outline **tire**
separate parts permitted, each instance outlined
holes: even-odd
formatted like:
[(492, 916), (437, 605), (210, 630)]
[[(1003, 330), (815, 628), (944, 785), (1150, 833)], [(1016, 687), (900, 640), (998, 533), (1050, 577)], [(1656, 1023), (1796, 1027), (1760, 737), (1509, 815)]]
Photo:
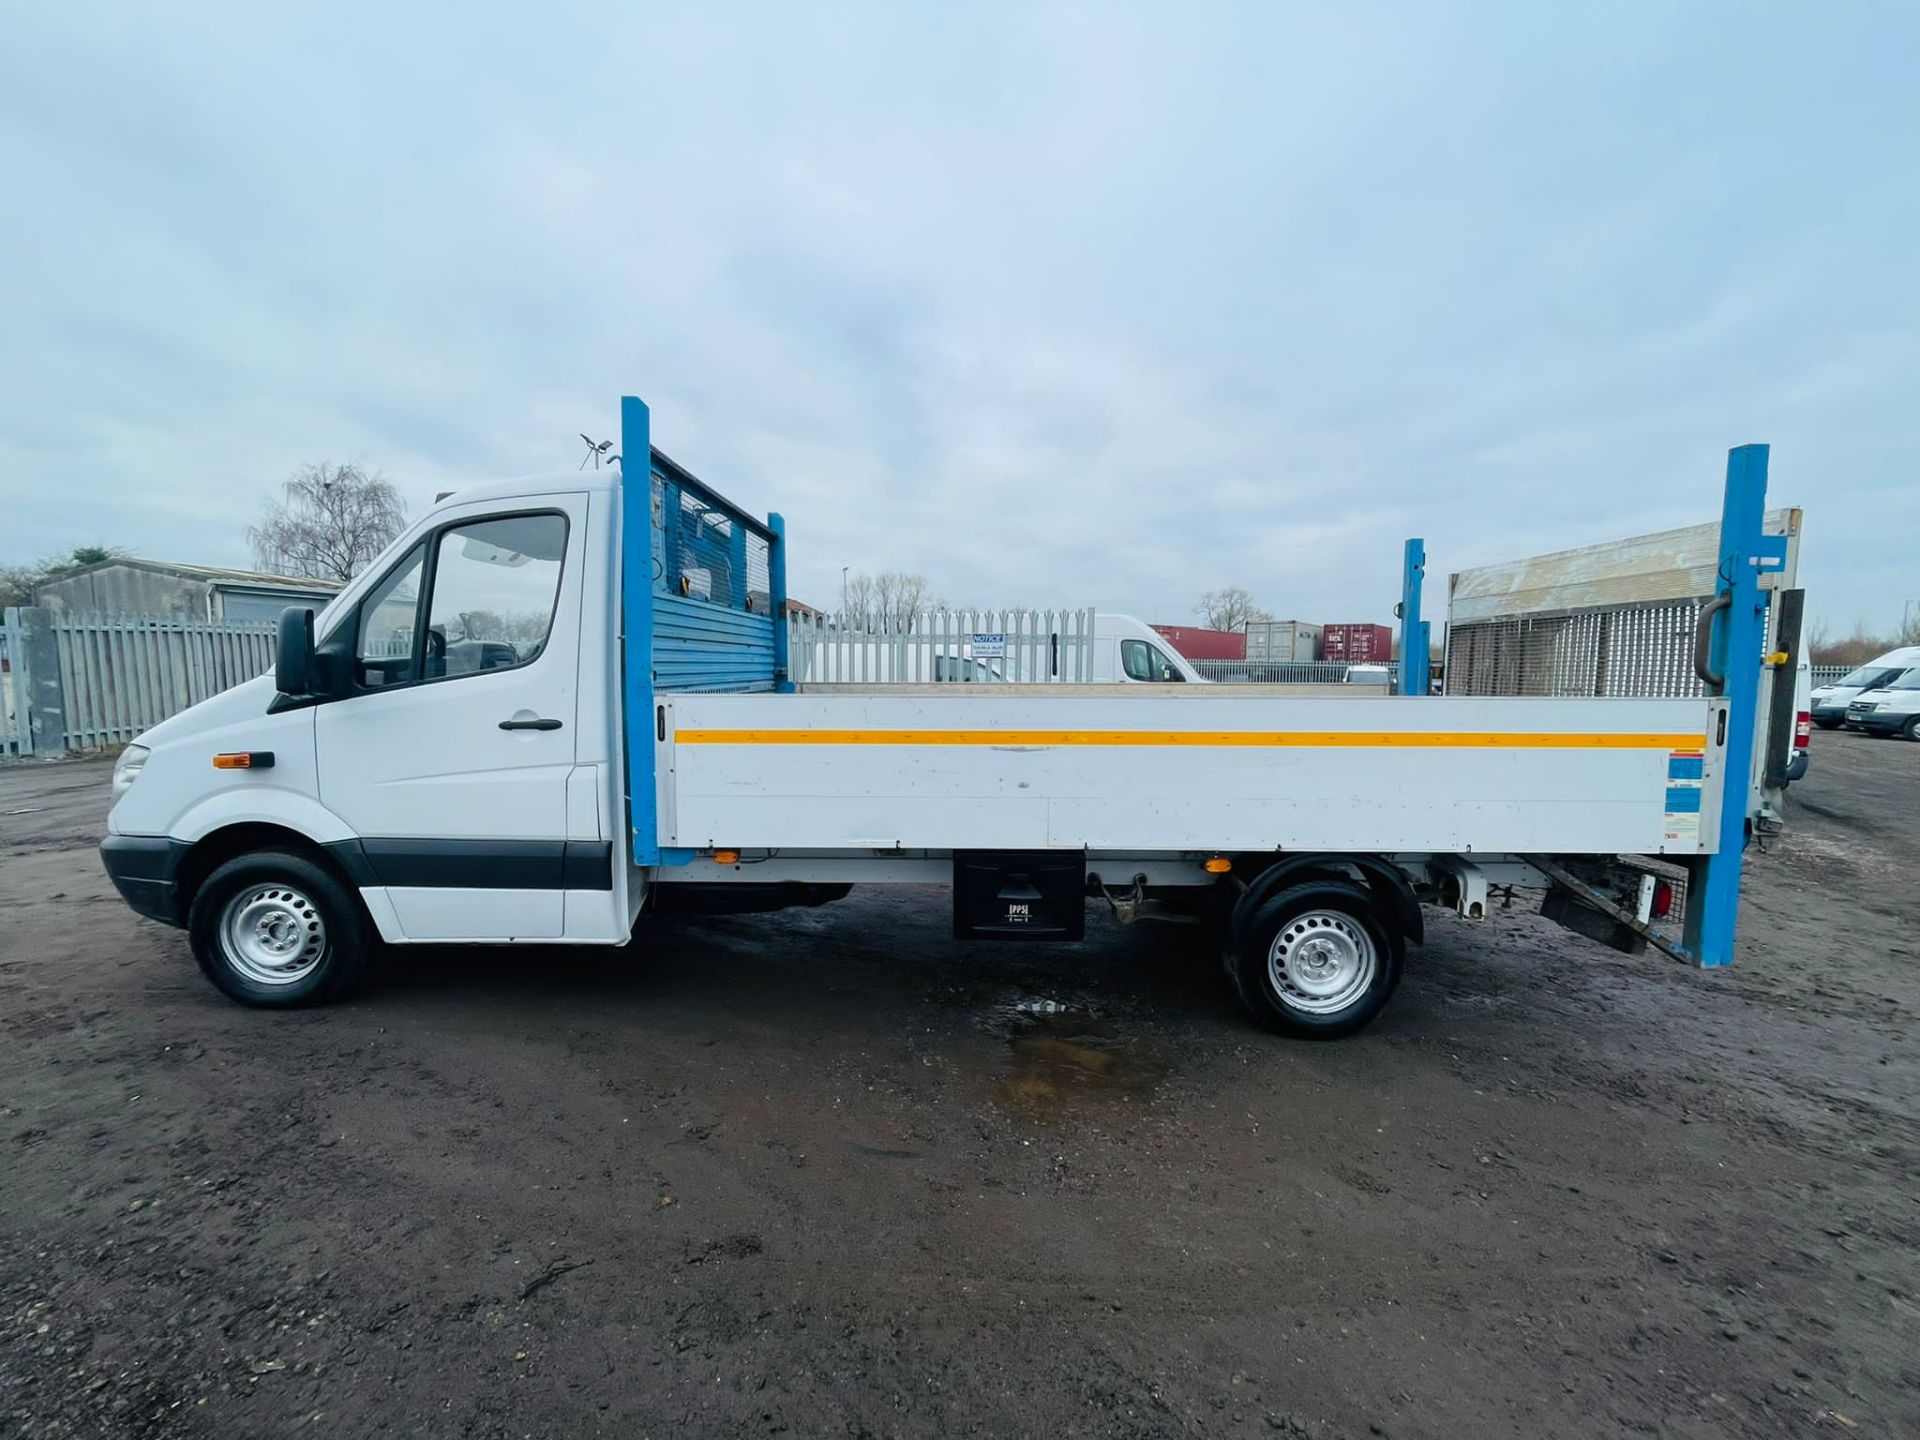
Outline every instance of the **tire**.
[(1366, 1026), (1385, 1006), (1399, 983), (1404, 957), (1404, 940), (1393, 927), (1382, 921), (1367, 890), (1346, 882), (1315, 880), (1281, 890), (1254, 910), (1233, 940), (1227, 956), (1227, 970), (1243, 1006), (1262, 1026), (1298, 1038), (1333, 1039), (1351, 1035)]
[(345, 996), (362, 977), (378, 938), (357, 896), (333, 872), (303, 855), (279, 851), (264, 851), (232, 859), (213, 871), (194, 896), (187, 919), (190, 943), (203, 974), (229, 998), (248, 1006), (282, 1008), (325, 1003)]
[(1906, 739), (1910, 741), (1920, 741), (1920, 714), (1916, 714), (1906, 720), (1899, 733)]
[(1815, 726), (1824, 730), (1834, 730), (1840, 728), (1843, 723), (1842, 719), (1829, 718), (1814, 716), (1812, 722)]

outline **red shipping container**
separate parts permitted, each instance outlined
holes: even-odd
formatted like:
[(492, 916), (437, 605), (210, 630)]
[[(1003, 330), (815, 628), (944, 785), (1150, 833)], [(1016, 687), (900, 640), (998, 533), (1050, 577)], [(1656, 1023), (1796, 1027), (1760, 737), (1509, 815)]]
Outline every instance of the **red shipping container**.
[(1386, 625), (1362, 623), (1328, 624), (1323, 631), (1324, 654), (1327, 660), (1351, 663), (1378, 663), (1390, 660), (1392, 651), (1392, 629)]
[(1155, 624), (1151, 627), (1187, 660), (1244, 660), (1246, 651), (1246, 636), (1244, 632), (1216, 630), (1198, 627)]
[(1364, 626), (1358, 633), (1350, 633), (1348, 646), (1349, 658), (1351, 662), (1388, 662), (1392, 656), (1393, 636), (1390, 628), (1383, 625)]

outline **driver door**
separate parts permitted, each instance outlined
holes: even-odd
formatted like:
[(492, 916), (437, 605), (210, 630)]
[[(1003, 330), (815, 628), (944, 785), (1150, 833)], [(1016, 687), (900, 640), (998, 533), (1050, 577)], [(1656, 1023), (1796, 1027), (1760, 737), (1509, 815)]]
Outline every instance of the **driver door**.
[(527, 939), (561, 937), (568, 834), (566, 789), (575, 758), (578, 650), (587, 496), (549, 495), (506, 514), (484, 503), (450, 508), (443, 519), (396, 562), (343, 623), (354, 628), (351, 694), (316, 710), (316, 745), (321, 799), (360, 835), (369, 868), (409, 940)]

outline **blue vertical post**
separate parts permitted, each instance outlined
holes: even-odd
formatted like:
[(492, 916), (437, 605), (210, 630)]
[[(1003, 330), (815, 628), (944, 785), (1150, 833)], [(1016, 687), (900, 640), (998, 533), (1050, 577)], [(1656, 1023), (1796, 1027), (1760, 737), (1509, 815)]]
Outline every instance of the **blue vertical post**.
[(1707, 746), (1720, 749), (1720, 797), (1716, 852), (1696, 861), (1685, 920), (1685, 946), (1702, 967), (1723, 967), (1733, 963), (1744, 848), (1747, 842), (1748, 800), (1753, 768), (1756, 723), (1765, 634), (1766, 597), (1759, 584), (1761, 571), (1781, 568), (1785, 555), (1784, 540), (1763, 537), (1769, 446), (1754, 443), (1729, 451), (1716, 580), (1716, 611), (1709, 621), (1708, 669), (1719, 678), (1718, 692), (1727, 702), (1724, 735), (1708, 734)]
[(793, 693), (796, 687), (791, 677), (790, 654), (790, 639), (786, 609), (788, 595), (786, 567), (787, 549), (784, 517), (778, 513), (769, 513), (768, 525), (773, 537), (769, 544), (769, 594), (773, 625), (774, 669), (774, 686), (777, 693)]
[(1429, 626), (1420, 618), (1425, 559), (1423, 538), (1410, 538), (1405, 543), (1403, 566), (1403, 593), (1399, 610), (1400, 630), (1399, 694), (1425, 696), (1430, 690)]
[(652, 477), (649, 407), (639, 398), (628, 396), (621, 400), (621, 612), (623, 624), (623, 707), (625, 722), (628, 802), (632, 863), (652, 866), (660, 862), (655, 751), (653, 648), (654, 631)]

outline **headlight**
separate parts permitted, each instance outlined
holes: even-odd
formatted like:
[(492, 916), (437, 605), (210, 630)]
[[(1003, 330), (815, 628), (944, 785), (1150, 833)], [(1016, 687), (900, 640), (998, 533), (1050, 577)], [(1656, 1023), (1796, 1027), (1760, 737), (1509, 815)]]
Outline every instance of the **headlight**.
[(143, 769), (151, 753), (150, 747), (130, 743), (122, 752), (115, 765), (111, 787), (112, 798), (117, 801), (132, 785)]

